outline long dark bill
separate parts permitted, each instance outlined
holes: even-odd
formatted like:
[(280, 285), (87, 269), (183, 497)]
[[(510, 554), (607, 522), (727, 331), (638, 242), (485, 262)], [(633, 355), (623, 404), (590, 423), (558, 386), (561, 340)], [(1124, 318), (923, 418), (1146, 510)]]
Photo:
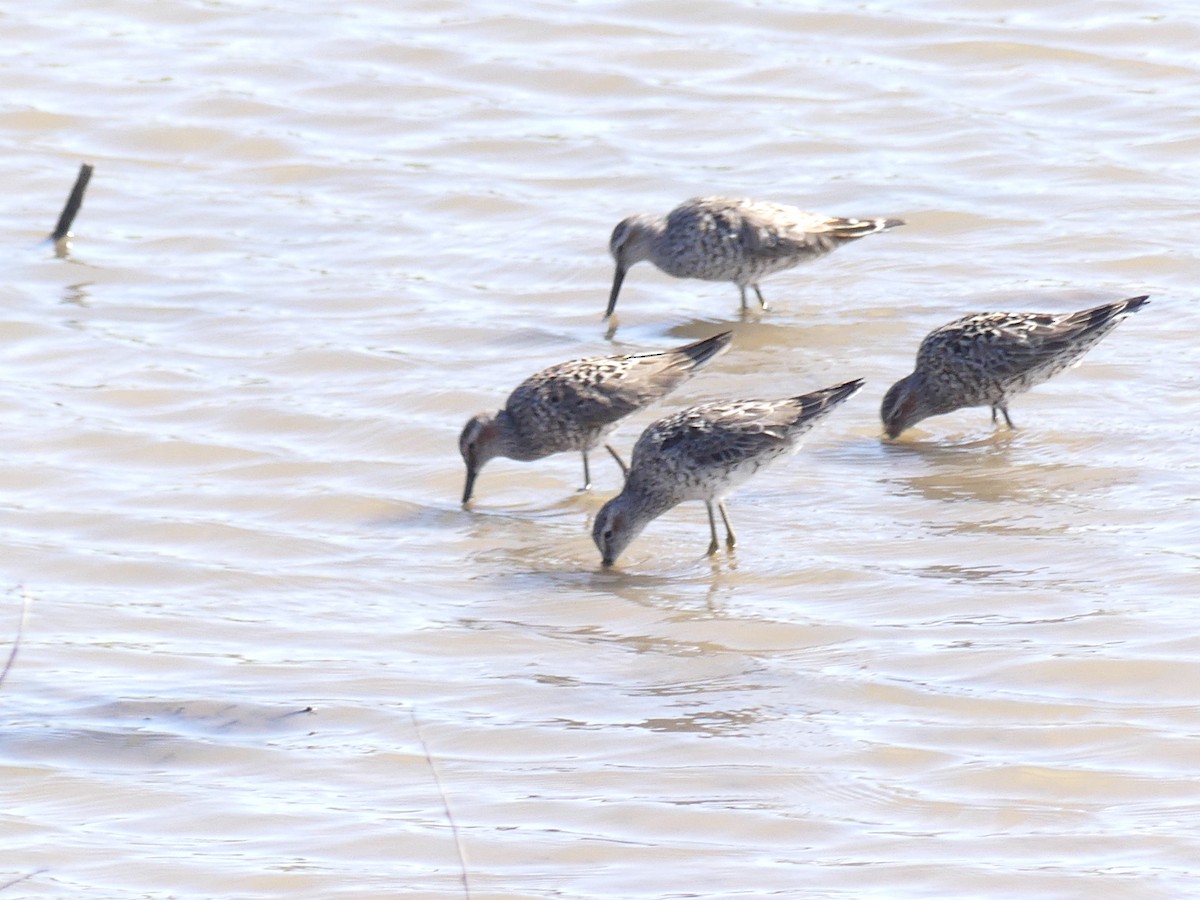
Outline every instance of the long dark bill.
[(461, 504), (466, 505), (471, 499), (476, 478), (479, 470), (474, 466), (468, 465), (465, 485)]
[(622, 284), (626, 274), (626, 269), (618, 264), (615, 270), (613, 283), (607, 308), (603, 318), (606, 319), (612, 316), (615, 309)]

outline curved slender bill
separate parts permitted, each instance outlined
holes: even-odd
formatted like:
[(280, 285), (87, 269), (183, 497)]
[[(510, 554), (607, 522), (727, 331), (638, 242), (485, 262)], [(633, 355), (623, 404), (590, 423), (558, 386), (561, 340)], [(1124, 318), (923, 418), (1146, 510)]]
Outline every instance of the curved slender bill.
[(627, 271), (622, 266), (617, 266), (615, 270), (613, 283), (607, 308), (603, 318), (607, 319), (612, 316), (616, 306), (620, 290)]

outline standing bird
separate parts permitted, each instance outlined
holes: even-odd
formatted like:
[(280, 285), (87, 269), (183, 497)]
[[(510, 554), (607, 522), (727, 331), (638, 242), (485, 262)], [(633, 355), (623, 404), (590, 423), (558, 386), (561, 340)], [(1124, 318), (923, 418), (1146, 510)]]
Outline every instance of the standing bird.
[(757, 284), (761, 278), (823, 255), (848, 242), (904, 224), (903, 220), (878, 218), (865, 219), (828, 217), (778, 203), (719, 197), (689, 199), (664, 216), (643, 213), (626, 218), (615, 227), (610, 240), (610, 251), (617, 265), (605, 318), (612, 316), (627, 269), (646, 259), (673, 277), (733, 282), (739, 286), (742, 310), (747, 310), (746, 287), (752, 287), (763, 310), (768, 307)]
[(731, 491), (771, 461), (798, 450), (802, 436), (825, 414), (858, 391), (864, 382), (856, 380), (801, 396), (771, 401), (752, 400), (716, 402), (689, 408), (652, 423), (637, 440), (623, 491), (604, 505), (593, 524), (593, 539), (601, 553), (603, 566), (610, 566), (649, 522), (683, 501), (703, 499), (707, 508), (711, 537), (707, 555), (715, 554), (719, 547), (713, 507), (715, 502), (725, 526), (727, 547), (732, 548), (736, 540), (723, 500)]
[(1147, 296), (1140, 296), (1067, 314), (978, 313), (961, 318), (932, 331), (920, 344), (914, 371), (888, 389), (880, 410), (887, 437), (893, 438), (925, 418), (972, 406), (991, 406), (993, 424), (1000, 412), (1009, 428), (1014, 427), (1007, 406), (1010, 399), (1080, 361), (1084, 354), (1115, 328), (1120, 321), (1149, 302)]
[[(479, 413), (467, 422), (459, 438), (460, 451), (466, 465), (466, 481), (462, 501), (464, 505), (471, 499), (477, 474), (490, 459), (500, 456), (522, 461), (536, 460), (555, 453), (575, 450), (583, 452), (584, 490), (590, 487), (588, 455), (614, 429), (620, 419), (664, 397), (729, 346), (733, 335), (729, 331), (668, 351), (578, 359), (554, 365), (526, 379), (509, 395), (504, 408), (493, 414)], [(622, 466), (620, 459), (611, 447), (606, 447)]]

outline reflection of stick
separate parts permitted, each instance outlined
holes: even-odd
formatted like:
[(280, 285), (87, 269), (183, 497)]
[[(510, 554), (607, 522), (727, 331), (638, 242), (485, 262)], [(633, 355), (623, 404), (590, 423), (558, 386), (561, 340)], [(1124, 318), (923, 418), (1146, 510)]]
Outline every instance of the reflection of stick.
[(20, 876), (0, 886), (0, 891), (6, 890), (6, 889), (29, 879), (48, 870), (45, 869), (40, 869), (22, 876)]
[(21, 617), (19, 621), (15, 638), (7, 661), (0, 673), (0, 685), (1, 687), (15, 661), (22, 637), (30, 603), (29, 596), (22, 587), (21, 591), (22, 603), (22, 608)]
[(422, 735), (415, 708), (410, 707), (410, 713), (416, 734), (443, 804), (445, 816), (450, 826), (458, 855), (460, 866), (461, 879), (466, 900), (470, 900), (470, 888), (465, 857), (457, 825), (451, 813), (448, 801), (435, 764)]
[(63, 241), (69, 234), (71, 226), (82, 204), (84, 194), (93, 171), (93, 165), (84, 162), (81, 167), (75, 184), (54, 230), (51, 234), (51, 239), (56, 242)]
[[(22, 587), (21, 591), (22, 601), (22, 612), (13, 646), (8, 659), (0, 675), (0, 684), (1, 686), (14, 662), (16, 657), (29, 607), (29, 597)], [(7, 889), (43, 873), (47, 869), (40, 869), (17, 877), (1, 885), (0, 892), (6, 891)]]
[[(29, 607), (29, 597), (22, 587), (21, 591), (22, 601), (22, 612), (15, 639), (8, 659), (0, 675), (0, 684), (1, 686), (14, 662), (16, 657)], [(40, 869), (17, 877), (1, 885), (0, 884), (0, 893), (8, 889), (48, 870), (46, 869)]]

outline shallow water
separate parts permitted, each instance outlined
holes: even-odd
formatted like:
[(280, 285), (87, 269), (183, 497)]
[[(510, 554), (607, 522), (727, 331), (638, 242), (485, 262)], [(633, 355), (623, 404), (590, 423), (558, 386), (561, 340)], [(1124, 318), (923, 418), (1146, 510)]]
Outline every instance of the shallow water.
[[(463, 897), (463, 865), (472, 897), (1182, 897), (1200, 890), (1196, 601), (1200, 565), (1195, 208), (1200, 17), (1187, 3), (935, 4), (408, 4), (58, 3), (5, 11), (0, 140), (9, 176), (0, 232), (9, 259), (0, 296), (1, 521), (5, 534), (0, 634), (16, 635), (24, 593), (31, 603), (20, 654), (3, 687), (0, 883), (27, 875), (10, 897)], [(614, 439), (626, 451), (647, 421), (695, 399), (789, 395), (860, 376), (868, 386), (814, 430), (801, 454), (750, 481), (729, 503), (741, 545), (709, 561), (703, 508), (684, 505), (651, 524), (613, 571), (601, 571), (588, 526), (620, 475), (599, 453), (592, 494), (580, 494), (577, 456), (487, 466), (472, 510), (462, 511), (458, 430), (536, 369), (581, 355), (673, 346), (733, 326), (735, 348), (660, 406), (630, 419)], [(733, 285), (674, 280), (641, 265), (627, 279), (612, 336), (600, 320), (612, 274), (606, 238), (618, 219), (707, 192), (769, 198), (832, 214), (902, 216), (910, 224), (764, 282), (770, 312), (739, 318)], [(1013, 403), (1018, 432), (993, 432), (985, 409), (928, 420), (895, 445), (879, 441), (878, 402), (930, 328), (979, 309), (1061, 311), (1145, 292), (1153, 298), (1075, 368)], [(83, 159), (97, 166), (68, 256), (43, 243)]]

